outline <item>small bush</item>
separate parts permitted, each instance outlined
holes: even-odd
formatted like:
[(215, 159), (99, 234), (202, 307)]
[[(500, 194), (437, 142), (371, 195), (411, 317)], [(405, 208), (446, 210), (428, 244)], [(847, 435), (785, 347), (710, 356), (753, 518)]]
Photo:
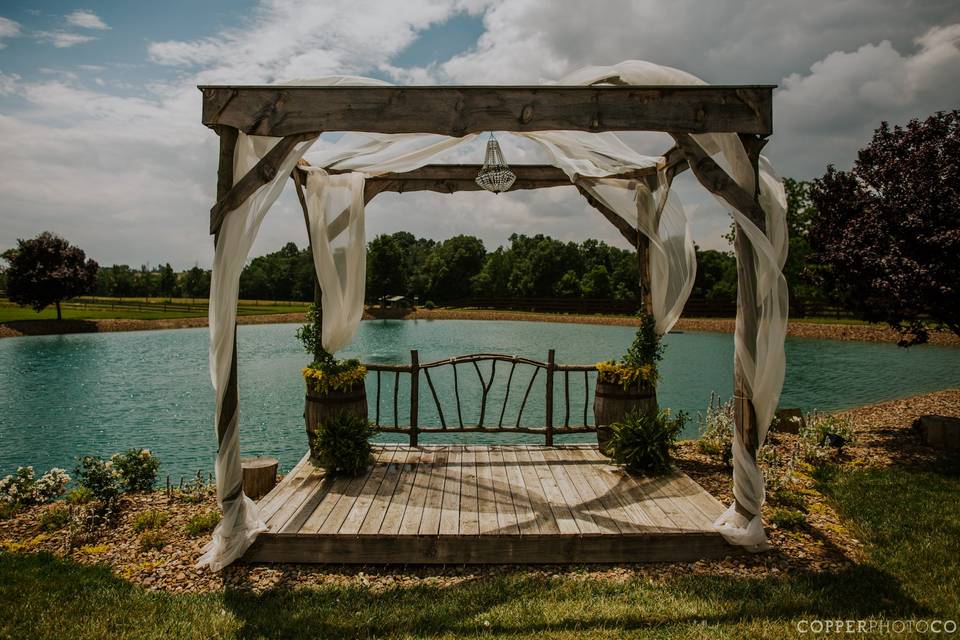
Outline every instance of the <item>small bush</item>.
[(5, 502), (16, 507), (47, 503), (61, 496), (70, 480), (64, 469), (54, 468), (45, 473), (41, 478), (36, 479), (33, 466), (18, 467), (16, 474), (8, 475), (0, 481), (0, 502)]
[(163, 532), (155, 529), (148, 529), (140, 534), (139, 539), (139, 543), (142, 550), (160, 550), (169, 542)]
[(198, 471), (197, 476), (192, 480), (184, 484), (175, 494), (178, 500), (183, 502), (196, 504), (202, 502), (215, 493), (216, 489), (215, 484), (209, 484), (204, 480), (202, 472)]
[(90, 491), (95, 499), (106, 504), (113, 503), (119, 495), (121, 489), (119, 472), (115, 469), (112, 461), (105, 461), (97, 456), (82, 456), (75, 470), (78, 484)]
[(800, 527), (804, 525), (806, 521), (805, 515), (800, 510), (789, 508), (779, 507), (771, 510), (769, 519), (771, 523), (780, 528), (791, 529)]
[(427, 300), (424, 305), (425, 308), (429, 310), (433, 310), (436, 306), (434, 302), (431, 300)]
[(186, 533), (192, 537), (197, 537), (211, 533), (219, 522), (221, 518), (221, 514), (217, 511), (211, 511), (204, 514), (199, 514), (192, 516), (185, 526)]
[(38, 523), (39, 528), (45, 532), (53, 532), (62, 529), (68, 525), (71, 517), (70, 511), (66, 506), (59, 505), (45, 511), (41, 516)]
[(828, 436), (840, 437), (845, 443), (852, 443), (855, 439), (853, 428), (849, 420), (839, 416), (817, 412), (812, 412), (808, 418), (808, 429), (802, 434), (806, 439), (814, 441), (817, 445), (825, 446), (825, 441)]
[(141, 532), (149, 530), (159, 529), (165, 525), (169, 519), (169, 515), (165, 512), (153, 510), (148, 510), (137, 514), (133, 521), (133, 528), (135, 532)]
[(131, 492), (152, 490), (155, 484), (160, 461), (147, 449), (131, 449), (123, 453), (114, 454), (111, 458), (114, 467), (118, 473), (125, 491)]
[(728, 460), (731, 452), (735, 420), (734, 413), (734, 404), (732, 398), (725, 403), (721, 403), (718, 395), (712, 393), (706, 412), (697, 416), (699, 434), (698, 447), (702, 453)]
[(780, 488), (779, 490), (771, 494), (771, 501), (783, 507), (788, 507), (805, 512), (807, 507), (803, 495), (796, 491), (785, 488)]
[(322, 423), (317, 430), (314, 448), (321, 464), (328, 470), (350, 476), (355, 476), (364, 472), (370, 463), (372, 451), (369, 439), (375, 432), (367, 421), (353, 412), (340, 412)]
[(83, 486), (79, 486), (70, 490), (66, 495), (66, 501), (72, 504), (77, 505), (86, 504), (95, 498), (92, 492), (89, 488)]
[(108, 526), (112, 526), (116, 523), (119, 512), (116, 505), (116, 501), (106, 502), (91, 502), (85, 504), (74, 506), (68, 524), (68, 532), (67, 541), (70, 548), (74, 549), (90, 543), (98, 539), (103, 528)]
[(608, 446), (614, 461), (623, 465), (629, 472), (656, 475), (668, 472), (672, 461), (671, 450), (686, 421), (686, 414), (680, 412), (675, 420), (669, 417), (669, 410), (661, 409), (655, 414), (636, 411), (629, 414), (623, 422), (611, 425), (612, 437)]

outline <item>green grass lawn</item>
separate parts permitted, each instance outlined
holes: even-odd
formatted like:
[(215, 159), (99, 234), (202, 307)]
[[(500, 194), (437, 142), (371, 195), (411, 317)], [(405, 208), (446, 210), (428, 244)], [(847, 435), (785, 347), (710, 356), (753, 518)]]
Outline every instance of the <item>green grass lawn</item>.
[[(112, 306), (108, 303), (109, 299), (99, 298), (96, 303), (81, 304), (75, 301), (61, 305), (63, 319), (80, 320), (113, 319), (141, 319), (146, 320), (203, 317), (207, 315), (206, 300), (192, 302), (188, 299), (174, 300), (172, 304), (165, 305), (162, 299), (151, 299), (149, 304), (142, 299), (126, 299), (123, 304), (117, 303)], [(238, 308), (238, 315), (265, 315), (303, 312), (306, 308), (306, 303), (294, 302), (266, 302), (240, 301)], [(6, 301), (0, 301), (0, 322), (35, 320), (56, 320), (56, 307), (49, 307), (38, 313), (27, 307), (22, 307)]]
[(691, 576), (659, 579), (640, 578), (618, 582), (579, 577), (573, 571), (545, 580), (522, 573), (499, 573), (450, 586), (395, 587), (379, 595), (355, 586), (273, 590), (260, 595), (234, 590), (197, 596), (149, 592), (113, 576), (103, 567), (87, 567), (48, 556), (0, 554), (0, 637), (59, 638), (284, 638), (427, 637), (566, 638), (779, 638), (795, 636), (795, 623), (802, 619), (909, 619), (956, 618), (960, 613), (960, 482), (956, 475), (888, 469), (845, 472), (827, 481), (824, 489), (867, 546), (867, 562), (835, 572), (790, 574), (761, 578)]

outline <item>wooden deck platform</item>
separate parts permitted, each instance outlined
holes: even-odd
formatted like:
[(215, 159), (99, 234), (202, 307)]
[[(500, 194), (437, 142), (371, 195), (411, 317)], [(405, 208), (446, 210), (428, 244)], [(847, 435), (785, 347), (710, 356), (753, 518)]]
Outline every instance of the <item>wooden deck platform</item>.
[(711, 526), (724, 507), (683, 472), (656, 479), (630, 477), (612, 464), (592, 446), (420, 446), (387, 445), (376, 447), (376, 463), (366, 475), (356, 478), (329, 478), (306, 457), (258, 504), (270, 530), (260, 536), (244, 557), (246, 561), (393, 564), (585, 563), (683, 561), (726, 555), (735, 552)]

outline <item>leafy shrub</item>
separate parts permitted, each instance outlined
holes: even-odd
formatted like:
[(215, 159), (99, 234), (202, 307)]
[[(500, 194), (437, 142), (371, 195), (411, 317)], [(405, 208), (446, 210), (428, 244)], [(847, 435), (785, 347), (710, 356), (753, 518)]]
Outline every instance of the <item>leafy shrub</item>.
[(112, 526), (115, 522), (119, 513), (115, 499), (107, 502), (91, 502), (73, 507), (69, 521), (67, 541), (70, 548), (74, 549), (90, 543), (96, 540), (105, 526)]
[(686, 422), (686, 414), (680, 412), (675, 419), (671, 419), (667, 409), (661, 409), (654, 414), (641, 411), (635, 411), (628, 414), (623, 422), (611, 424), (612, 437), (608, 446), (614, 461), (623, 465), (629, 472), (656, 475), (668, 472), (672, 461), (671, 448)]
[(197, 476), (192, 480), (187, 482), (179, 489), (175, 495), (181, 502), (192, 503), (196, 504), (202, 502), (215, 493), (216, 489), (215, 485), (205, 482), (202, 472), (198, 471)]
[(119, 472), (115, 469), (112, 461), (105, 461), (97, 456), (82, 456), (75, 470), (78, 484), (90, 491), (95, 499), (106, 504), (112, 504), (119, 496), (121, 489)]
[(638, 315), (640, 324), (632, 344), (619, 363), (615, 360), (597, 363), (598, 381), (602, 383), (617, 384), (625, 388), (635, 384), (645, 383), (652, 386), (656, 384), (658, 376), (657, 364), (662, 358), (665, 347), (662, 343), (661, 336), (657, 333), (653, 316), (640, 311)]
[(789, 507), (803, 512), (807, 509), (805, 500), (802, 494), (791, 489), (785, 488), (781, 488), (771, 494), (771, 501), (783, 507)]
[(805, 515), (797, 509), (779, 507), (771, 510), (769, 518), (770, 522), (780, 528), (792, 529), (800, 527), (804, 525), (806, 521)]
[(38, 523), (39, 528), (45, 532), (50, 532), (57, 531), (64, 528), (69, 524), (71, 515), (69, 509), (61, 504), (45, 511), (41, 516)]
[(190, 518), (185, 527), (187, 534), (192, 537), (198, 537), (212, 532), (221, 519), (221, 514), (217, 511), (211, 511), (204, 514), (196, 514)]
[(433, 310), (436, 306), (434, 302), (431, 300), (427, 300), (424, 305), (425, 308), (429, 310)]
[(820, 446), (824, 446), (828, 436), (833, 436), (841, 438), (847, 443), (854, 442), (855, 436), (850, 421), (843, 417), (814, 411), (807, 417), (808, 428), (800, 434), (806, 439), (811, 441)]
[(166, 524), (169, 519), (169, 514), (165, 512), (154, 510), (149, 510), (138, 513), (133, 520), (133, 528), (135, 532), (141, 532), (149, 530), (160, 529)]
[(729, 461), (732, 450), (732, 443), (735, 424), (734, 405), (733, 398), (722, 404), (718, 395), (711, 393), (711, 397), (705, 414), (697, 414), (699, 436), (698, 445), (699, 450), (705, 454), (715, 456)]
[(40, 479), (36, 479), (34, 470), (32, 466), (18, 468), (16, 474), (8, 475), (0, 481), (0, 502), (11, 504), (11, 510), (24, 506), (47, 503), (61, 496), (70, 480), (70, 478), (63, 469), (53, 468), (43, 475)]
[(118, 472), (125, 491), (131, 492), (152, 490), (155, 484), (160, 461), (147, 449), (130, 449), (124, 453), (114, 454), (111, 458), (114, 469)]
[(66, 493), (66, 501), (72, 504), (79, 505), (89, 503), (94, 497), (92, 492), (89, 488), (82, 486), (77, 486)]
[(148, 529), (140, 534), (139, 541), (141, 549), (146, 550), (160, 550), (169, 542), (163, 532), (155, 529)]
[(340, 412), (319, 425), (315, 437), (314, 448), (318, 455), (319, 461), (327, 470), (339, 472), (345, 475), (354, 476), (361, 474), (366, 470), (370, 462), (372, 449), (368, 439), (376, 432), (367, 421), (353, 412)]

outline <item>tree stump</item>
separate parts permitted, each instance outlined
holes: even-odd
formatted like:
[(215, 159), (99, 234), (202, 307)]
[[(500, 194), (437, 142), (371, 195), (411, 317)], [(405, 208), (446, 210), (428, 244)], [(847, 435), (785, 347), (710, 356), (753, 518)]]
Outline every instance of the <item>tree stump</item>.
[(923, 415), (914, 421), (913, 426), (919, 433), (923, 443), (934, 448), (949, 451), (960, 451), (960, 418), (934, 415)]
[(276, 484), (278, 461), (275, 457), (259, 456), (241, 458), (242, 472), (242, 484), (244, 494), (255, 500), (267, 494)]

